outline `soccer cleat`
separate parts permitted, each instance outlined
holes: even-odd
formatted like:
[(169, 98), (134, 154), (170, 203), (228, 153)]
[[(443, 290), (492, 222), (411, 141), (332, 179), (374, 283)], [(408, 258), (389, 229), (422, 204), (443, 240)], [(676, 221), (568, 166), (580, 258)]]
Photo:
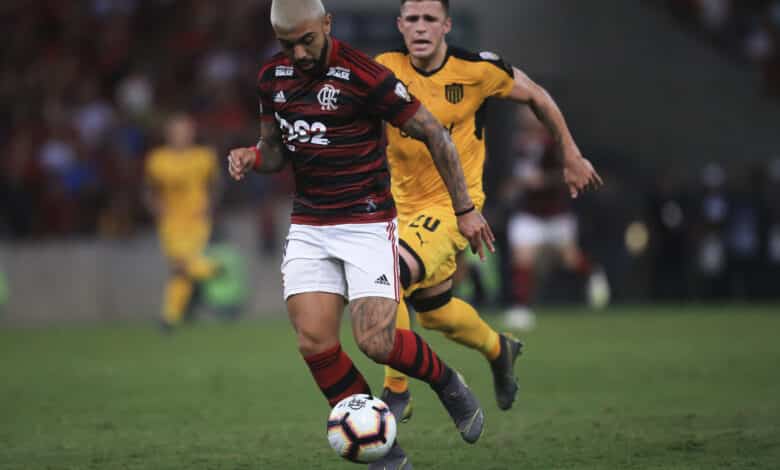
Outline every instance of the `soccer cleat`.
[(481, 435), (484, 424), (484, 413), (476, 397), (467, 385), (460, 373), (453, 371), (449, 382), (440, 390), (436, 392), (440, 400), (452, 418), (463, 439), (469, 443), (475, 443)]
[(501, 351), (499, 355), (495, 360), (490, 362), (490, 365), (493, 376), (495, 394), (498, 407), (502, 410), (506, 410), (510, 409), (517, 396), (519, 388), (517, 380), (514, 374), (514, 365), (517, 359), (522, 353), (523, 343), (506, 333), (499, 334), (499, 339), (501, 346)]
[(396, 393), (385, 387), (382, 393), (381, 398), (388, 406), (395, 417), (397, 422), (407, 422), (412, 417), (413, 411), (409, 389), (402, 393)]
[(408, 458), (401, 447), (396, 440), (396, 442), (385, 457), (377, 461), (371, 463), (368, 467), (369, 470), (412, 470), (412, 465)]
[(175, 329), (178, 326), (174, 324), (163, 318), (158, 319), (158, 326), (159, 330), (163, 335), (168, 336), (174, 333)]

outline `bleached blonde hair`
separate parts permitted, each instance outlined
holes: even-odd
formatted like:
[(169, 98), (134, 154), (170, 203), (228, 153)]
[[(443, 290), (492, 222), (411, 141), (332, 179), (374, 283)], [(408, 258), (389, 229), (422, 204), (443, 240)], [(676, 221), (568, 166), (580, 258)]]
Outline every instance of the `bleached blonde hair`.
[(321, 0), (272, 0), (270, 18), (272, 26), (276, 29), (290, 30), (301, 24), (302, 22), (323, 17), (326, 12)]

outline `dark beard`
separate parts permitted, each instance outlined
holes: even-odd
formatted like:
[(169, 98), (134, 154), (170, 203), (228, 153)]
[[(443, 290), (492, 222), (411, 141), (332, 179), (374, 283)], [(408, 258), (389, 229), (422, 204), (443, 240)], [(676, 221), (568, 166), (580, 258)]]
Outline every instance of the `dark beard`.
[(311, 76), (315, 76), (320, 75), (324, 73), (327, 62), (331, 44), (330, 38), (327, 35), (325, 38), (325, 43), (322, 49), (320, 56), (316, 61), (314, 67), (307, 71), (299, 68), (304, 74)]

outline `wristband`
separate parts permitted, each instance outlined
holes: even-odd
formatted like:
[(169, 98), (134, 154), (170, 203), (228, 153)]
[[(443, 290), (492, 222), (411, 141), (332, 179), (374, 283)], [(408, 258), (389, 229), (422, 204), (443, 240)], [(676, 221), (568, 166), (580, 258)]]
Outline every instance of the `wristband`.
[(263, 160), (261, 151), (260, 150), (259, 146), (253, 146), (252, 148), (254, 152), (255, 158), (253, 163), (253, 167), (255, 170), (259, 170)]
[(473, 205), (468, 208), (460, 211), (456, 211), (455, 214), (458, 217), (465, 215), (475, 210), (475, 205)]

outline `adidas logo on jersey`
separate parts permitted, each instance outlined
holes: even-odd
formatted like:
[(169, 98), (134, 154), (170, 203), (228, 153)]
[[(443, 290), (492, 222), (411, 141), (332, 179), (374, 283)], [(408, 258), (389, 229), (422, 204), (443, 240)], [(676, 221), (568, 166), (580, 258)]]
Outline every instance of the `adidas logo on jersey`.
[(286, 103), (286, 98), (283, 91), (281, 90), (274, 96), (274, 100), (272, 100), (276, 103)]
[(381, 285), (390, 286), (390, 283), (386, 275), (382, 274), (379, 278), (376, 279), (375, 284)]

